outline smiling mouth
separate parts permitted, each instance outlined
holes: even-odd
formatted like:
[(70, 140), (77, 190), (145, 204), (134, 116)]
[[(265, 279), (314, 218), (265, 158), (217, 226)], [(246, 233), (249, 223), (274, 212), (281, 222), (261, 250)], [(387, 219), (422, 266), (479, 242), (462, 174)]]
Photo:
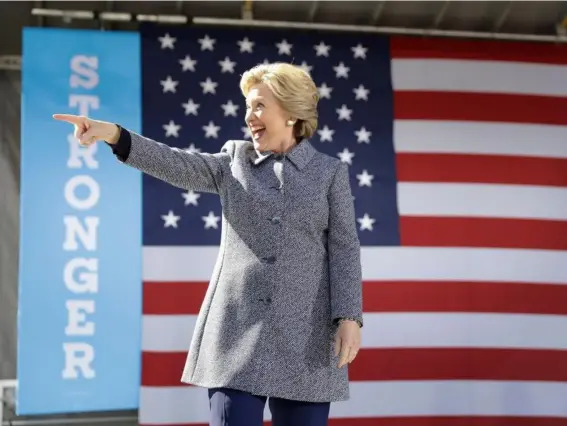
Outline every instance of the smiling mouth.
[(257, 140), (261, 138), (261, 137), (265, 132), (265, 128), (257, 128), (253, 130), (251, 130), (251, 132), (253, 139)]

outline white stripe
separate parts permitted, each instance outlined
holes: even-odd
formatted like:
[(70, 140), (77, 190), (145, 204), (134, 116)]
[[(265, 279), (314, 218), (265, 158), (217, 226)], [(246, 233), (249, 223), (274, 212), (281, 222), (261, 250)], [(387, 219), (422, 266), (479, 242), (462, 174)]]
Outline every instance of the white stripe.
[[(450, 313), (364, 313), (365, 325), (362, 330), (362, 347), (369, 348), (443, 347), (537, 349), (548, 349), (567, 350), (567, 316), (524, 314), (451, 313)], [(144, 315), (143, 320), (143, 329), (142, 350), (161, 352), (187, 352), (197, 315)]]
[(446, 281), (524, 282), (531, 283), (567, 284), (567, 251), (470, 248), (393, 247), (391, 248), (366, 248), (362, 250), (362, 266), (365, 280), (408, 280), (425, 281), (429, 280)]
[(394, 125), (394, 141), (396, 153), (449, 153), (520, 156), (555, 158), (567, 158), (567, 126), (473, 122), (467, 122), (436, 120), (395, 120)]
[(143, 249), (143, 280), (148, 281), (208, 281), (213, 271), (219, 250), (219, 246), (145, 246)]
[[(567, 252), (561, 251), (467, 248), (397, 247), (363, 247), (361, 251), (363, 275), (364, 280), (446, 280), (518, 282), (567, 284)], [(143, 279), (149, 281), (208, 281), (213, 269), (219, 247), (183, 246), (173, 246), (155, 247), (143, 248)]]
[(159, 352), (187, 352), (188, 350), (195, 326), (197, 317), (196, 315), (143, 315), (142, 320), (142, 351)]
[(552, 96), (567, 96), (567, 66), (558, 65), (492, 61), (441, 59), (393, 59), (392, 64), (392, 78), (394, 90), (446, 91), (488, 93), (529, 94)]
[[(351, 382), (351, 398), (347, 401), (331, 404), (330, 418), (351, 418), (421, 416), (473, 416), (477, 415), (494, 416), (546, 416), (567, 417), (567, 383), (541, 382), (446, 381), (425, 381), (381, 382)], [(207, 393), (205, 389), (194, 387), (155, 388), (141, 387), (139, 418), (141, 425), (208, 423), (209, 418), (209, 410)], [(266, 403), (264, 414), (264, 420), (271, 420), (271, 415)]]
[(402, 182), (398, 184), (399, 215), (462, 217), (478, 217), (567, 220), (567, 188), (521, 185), (476, 184)]

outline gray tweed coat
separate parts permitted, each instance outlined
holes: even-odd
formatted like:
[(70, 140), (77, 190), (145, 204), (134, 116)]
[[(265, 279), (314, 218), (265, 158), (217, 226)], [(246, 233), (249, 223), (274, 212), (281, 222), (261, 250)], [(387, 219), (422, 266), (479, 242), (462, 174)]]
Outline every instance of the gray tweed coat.
[(268, 153), (260, 155), (249, 141), (229, 140), (218, 154), (192, 153), (169, 147), (129, 131), (132, 146), (124, 163), (180, 188), (218, 194), (223, 206), (222, 229), (219, 255), (197, 321), (181, 381), (203, 387), (230, 387), (261, 395), (308, 401), (335, 401), (349, 399), (348, 368), (337, 368), (338, 360), (333, 354), (334, 318), (354, 317), (362, 321), (362, 294), (360, 248), (347, 166), (337, 159), (317, 151), (308, 140), (302, 141), (283, 157)]

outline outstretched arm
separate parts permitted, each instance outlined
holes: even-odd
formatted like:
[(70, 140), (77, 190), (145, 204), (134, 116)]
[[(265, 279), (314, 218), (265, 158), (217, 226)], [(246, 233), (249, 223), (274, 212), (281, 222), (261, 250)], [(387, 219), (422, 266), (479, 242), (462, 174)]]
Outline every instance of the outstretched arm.
[(229, 152), (232, 145), (228, 142), (219, 153), (212, 154), (208, 153), (190, 152), (171, 147), (120, 127), (120, 136), (115, 144), (109, 144), (117, 158), (122, 162), (146, 173), (180, 188), (202, 192), (219, 193), (223, 178), (222, 165), (224, 161), (230, 161), (231, 152)]
[(54, 114), (54, 118), (74, 125), (75, 129), (74, 135), (81, 145), (87, 146), (99, 140), (103, 140), (112, 147), (115, 154), (120, 161), (172, 185), (189, 190), (218, 193), (223, 181), (223, 164), (230, 161), (233, 154), (234, 144), (229, 140), (218, 154), (189, 152), (169, 146), (120, 127), (112, 123), (90, 119), (86, 117), (66, 114)]

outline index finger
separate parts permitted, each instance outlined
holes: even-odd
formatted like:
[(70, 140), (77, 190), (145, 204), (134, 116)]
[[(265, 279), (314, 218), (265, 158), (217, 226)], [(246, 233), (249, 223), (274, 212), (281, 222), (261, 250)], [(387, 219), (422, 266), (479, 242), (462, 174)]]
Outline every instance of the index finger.
[(69, 123), (77, 125), (81, 124), (83, 120), (83, 118), (79, 116), (70, 114), (55, 114), (54, 113), (53, 118), (57, 120), (69, 122)]

